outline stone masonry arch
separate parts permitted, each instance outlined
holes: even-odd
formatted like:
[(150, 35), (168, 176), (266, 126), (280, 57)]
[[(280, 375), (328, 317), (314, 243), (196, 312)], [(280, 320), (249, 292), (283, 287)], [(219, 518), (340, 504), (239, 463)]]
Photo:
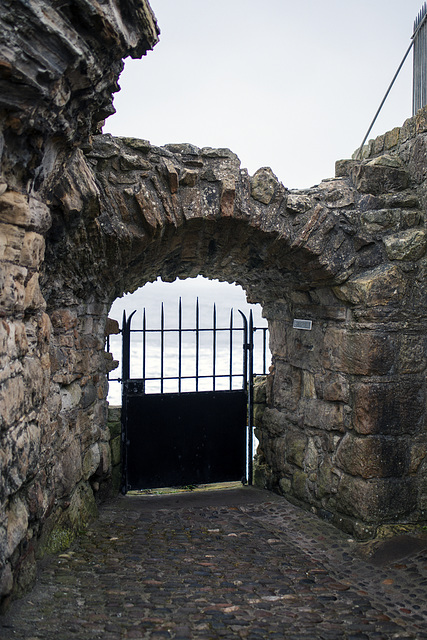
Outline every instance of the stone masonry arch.
[[(287, 190), (267, 167), (250, 177), (233, 153), (224, 149), (199, 149), (190, 144), (155, 147), (146, 141), (100, 134), (102, 119), (112, 112), (111, 100), (125, 56), (140, 57), (157, 43), (158, 29), (146, 0), (109, 0), (95, 4), (80, 0), (26, 2), (17, 0), (4, 6), (1, 13), (0, 106), (0, 596), (4, 601), (28, 588), (34, 578), (36, 555), (63, 548), (96, 510), (96, 502), (110, 492), (111, 465), (107, 421), (107, 370), (113, 365), (104, 347), (109, 307), (115, 298), (159, 276), (167, 280), (199, 274), (241, 284), (252, 301), (261, 303), (269, 324), (273, 362), (268, 381), (267, 406), (259, 431), (262, 483), (361, 539), (371, 537), (381, 525), (424, 522), (427, 503), (426, 366), (426, 183), (427, 113), (424, 109), (400, 127), (369, 143), (362, 159), (337, 162), (336, 177), (304, 191)], [(312, 331), (293, 329), (294, 318), (312, 319)]]
[[(265, 485), (310, 508), (356, 536), (369, 537), (380, 523), (423, 518), (421, 462), (425, 453), (423, 365), (414, 363), (423, 353), (424, 337), (415, 309), (419, 276), (426, 245), (420, 201), (410, 185), (411, 175), (399, 158), (385, 154), (361, 166), (350, 161), (338, 166), (341, 175), (303, 192), (286, 190), (269, 168), (260, 169), (252, 178), (241, 168), (237, 157), (228, 150), (200, 149), (187, 144), (155, 148), (145, 141), (97, 136), (87, 154), (75, 153), (50, 186), (50, 205), (58, 221), (47, 247), (46, 271), (42, 292), (48, 304), (58, 305), (56, 283), (61, 282), (60, 295), (69, 287), (68, 305), (100, 305), (99, 325), (104, 327), (106, 311), (114, 298), (160, 276), (167, 280), (202, 275), (241, 284), (251, 300), (262, 305), (270, 326), (273, 366), (268, 389), (268, 405), (259, 434)], [(313, 329), (309, 333), (292, 328), (294, 318), (312, 319)]]

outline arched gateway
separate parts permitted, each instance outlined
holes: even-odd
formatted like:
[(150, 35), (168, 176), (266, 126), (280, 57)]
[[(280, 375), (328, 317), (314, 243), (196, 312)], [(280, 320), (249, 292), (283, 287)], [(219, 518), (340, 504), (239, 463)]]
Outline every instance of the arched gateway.
[[(362, 162), (344, 161), (337, 165), (337, 177), (306, 191), (287, 191), (267, 167), (250, 177), (230, 150), (200, 149), (188, 144), (157, 148), (144, 141), (99, 135), (98, 123), (111, 112), (111, 96), (125, 56), (139, 57), (158, 41), (154, 16), (144, 0), (88, 4), (82, 0), (7, 3), (0, 18), (7, 47), (0, 65), (0, 262), (0, 466), (0, 597), (25, 590), (34, 576), (36, 551), (59, 548), (96, 508), (94, 496), (106, 493), (111, 471), (106, 396), (111, 357), (103, 351), (108, 312), (114, 298), (160, 276), (167, 280), (198, 275), (240, 283), (252, 301), (261, 303), (270, 328), (273, 363), (268, 381), (267, 406), (259, 433), (264, 484), (360, 538), (370, 537), (381, 524), (424, 521), (427, 498), (427, 440), (425, 413), (427, 263), (425, 226), (427, 125), (425, 111), (370, 144)], [(304, 330), (296, 320), (311, 320), (311, 330)]]
[[(252, 301), (260, 303), (269, 322), (273, 363), (268, 385), (268, 405), (259, 433), (266, 485), (307, 506), (358, 537), (372, 535), (379, 523), (422, 518), (424, 435), (424, 333), (417, 313), (426, 242), (422, 214), (415, 192), (409, 189), (410, 175), (398, 158), (386, 154), (362, 165), (351, 162), (341, 164), (342, 175), (303, 192), (285, 190), (268, 167), (249, 177), (235, 155), (228, 150), (200, 149), (188, 144), (153, 147), (146, 141), (97, 136), (87, 154), (76, 152), (64, 166), (50, 190), (51, 206), (64, 223), (59, 234), (53, 225), (47, 248), (47, 271), (43, 292), (49, 305), (59, 306), (58, 294), (68, 301), (62, 313), (70, 313), (70, 300), (76, 301), (76, 322), (82, 324), (81, 309), (100, 309), (89, 314), (103, 328), (110, 303), (119, 295), (159, 276), (167, 280), (200, 275), (242, 284)], [(78, 349), (70, 344), (63, 371), (64, 376)], [(298, 329), (298, 318), (312, 321), (310, 331)]]

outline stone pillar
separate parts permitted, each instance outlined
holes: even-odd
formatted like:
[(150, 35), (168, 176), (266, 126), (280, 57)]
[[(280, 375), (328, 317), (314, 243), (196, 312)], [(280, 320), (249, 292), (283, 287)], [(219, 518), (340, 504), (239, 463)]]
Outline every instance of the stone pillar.
[[(270, 345), (273, 356), (272, 372), (269, 377), (266, 409), (260, 434), (260, 457), (270, 469), (266, 484), (278, 490), (292, 501), (310, 508), (339, 527), (360, 538), (372, 537), (379, 525), (405, 519), (413, 522), (424, 519), (423, 504), (417, 493), (422, 491), (421, 461), (426, 457), (426, 438), (422, 427), (425, 409), (424, 373), (425, 359), (425, 340), (419, 331), (397, 321), (385, 324), (379, 320), (393, 296), (382, 270), (374, 271), (368, 287), (372, 292), (373, 280), (381, 279), (375, 286), (375, 305), (367, 293), (362, 305), (354, 308), (355, 300), (351, 297), (355, 284), (347, 284), (336, 288), (292, 293), (287, 301), (270, 305), (265, 310), (270, 329)], [(312, 319), (312, 331), (306, 331), (292, 328), (294, 318)], [(393, 286), (399, 283), (394, 274)]]

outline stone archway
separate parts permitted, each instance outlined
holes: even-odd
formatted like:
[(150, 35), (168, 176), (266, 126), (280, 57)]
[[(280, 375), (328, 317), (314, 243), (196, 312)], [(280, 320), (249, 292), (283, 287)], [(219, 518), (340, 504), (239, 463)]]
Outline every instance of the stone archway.
[[(87, 154), (75, 153), (51, 187), (50, 206), (56, 217), (48, 241), (43, 293), (49, 305), (61, 306), (58, 294), (67, 301), (65, 314), (74, 308), (76, 326), (86, 322), (102, 331), (112, 299), (159, 276), (167, 280), (199, 274), (241, 284), (252, 302), (261, 303), (270, 326), (273, 369), (269, 379), (268, 406), (259, 435), (265, 472), (265, 485), (306, 506), (358, 537), (370, 537), (380, 523), (423, 518), (421, 463), (427, 448), (422, 428), (424, 416), (424, 381), (422, 371), (423, 331), (409, 310), (416, 305), (415, 281), (423, 264), (425, 238), (418, 198), (407, 188), (411, 176), (401, 162), (386, 155), (361, 167), (350, 162), (341, 166), (345, 174), (304, 192), (287, 191), (267, 167), (250, 177), (241, 169), (237, 157), (228, 150), (198, 149), (191, 145), (172, 145), (157, 149), (145, 141), (98, 136)], [(293, 319), (311, 319), (312, 331), (293, 329)], [(70, 385), (69, 356), (62, 373), (57, 373), (57, 381)], [(102, 367), (99, 361), (94, 370), (96, 380)], [(88, 360), (97, 363), (93, 347)], [(83, 393), (91, 394), (78, 381)]]

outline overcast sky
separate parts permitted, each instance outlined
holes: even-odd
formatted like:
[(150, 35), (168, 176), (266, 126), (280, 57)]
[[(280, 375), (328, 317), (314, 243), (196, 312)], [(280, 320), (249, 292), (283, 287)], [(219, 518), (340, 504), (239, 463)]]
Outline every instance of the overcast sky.
[[(252, 175), (260, 166), (270, 166), (284, 185), (290, 188), (305, 188), (334, 175), (334, 160), (349, 157), (359, 145), (411, 40), (414, 19), (424, 3), (420, 0), (262, 0), (150, 0), (161, 30), (160, 43), (140, 61), (128, 60), (119, 82), (122, 88), (115, 98), (117, 113), (108, 119), (103, 132), (147, 139), (158, 146), (171, 142), (190, 142), (198, 146), (227, 147), (234, 151)], [(373, 132), (372, 137), (402, 124), (412, 111), (412, 53), (404, 67)]]

